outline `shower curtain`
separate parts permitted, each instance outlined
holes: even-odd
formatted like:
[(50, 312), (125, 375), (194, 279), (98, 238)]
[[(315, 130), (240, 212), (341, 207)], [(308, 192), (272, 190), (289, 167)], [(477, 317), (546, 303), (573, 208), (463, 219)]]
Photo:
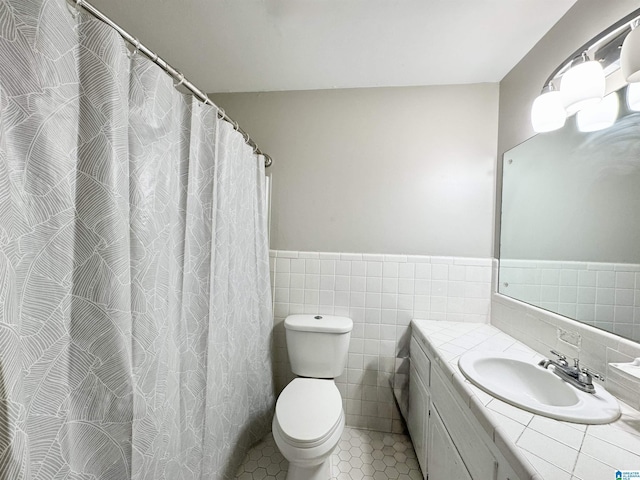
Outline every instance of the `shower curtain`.
[(0, 479), (129, 480), (209, 480), (231, 478), (248, 447), (268, 431), (274, 401), (270, 357), (271, 313), (263, 162), (228, 123), (218, 119), (217, 110), (177, 91), (163, 70), (139, 55), (131, 55), (117, 33), (88, 14), (75, 15), (64, 0), (0, 0)]

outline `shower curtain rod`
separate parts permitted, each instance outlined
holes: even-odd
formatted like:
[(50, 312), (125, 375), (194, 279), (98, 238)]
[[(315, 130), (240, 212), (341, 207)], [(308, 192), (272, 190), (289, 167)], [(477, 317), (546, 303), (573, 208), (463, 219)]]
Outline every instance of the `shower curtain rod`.
[(203, 92), (192, 83), (184, 77), (184, 75), (147, 47), (104, 14), (95, 7), (85, 0), (67, 0), (77, 11), (81, 8), (109, 26), (115, 30), (123, 39), (134, 47), (136, 52), (140, 52), (164, 70), (179, 83), (176, 86), (182, 85), (190, 91), (202, 102), (216, 107), (221, 118), (231, 124), (239, 133), (243, 135), (247, 144), (253, 148), (255, 153), (264, 156), (265, 160), (265, 167), (270, 167), (272, 163), (272, 158), (260, 150), (254, 140), (232, 119), (223, 110), (218, 107), (208, 98), (207, 94)]

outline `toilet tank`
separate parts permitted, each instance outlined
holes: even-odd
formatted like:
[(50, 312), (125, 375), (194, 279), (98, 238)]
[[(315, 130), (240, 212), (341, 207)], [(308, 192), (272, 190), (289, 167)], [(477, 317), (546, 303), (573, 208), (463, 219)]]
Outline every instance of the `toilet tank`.
[(329, 315), (291, 315), (286, 318), (284, 323), (286, 334), (287, 349), (292, 370), (294, 374), (305, 377), (318, 378), (335, 378), (342, 374), (346, 365), (348, 353), (350, 336), (353, 325), (351, 318)]

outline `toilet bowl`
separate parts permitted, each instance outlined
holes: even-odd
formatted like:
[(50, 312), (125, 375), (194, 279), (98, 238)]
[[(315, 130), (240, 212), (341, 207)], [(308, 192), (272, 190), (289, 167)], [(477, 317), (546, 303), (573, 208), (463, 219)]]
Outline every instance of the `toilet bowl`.
[(332, 379), (297, 378), (288, 384), (278, 398), (272, 428), (274, 439), (281, 453), (289, 462), (287, 480), (328, 480), (330, 476), (330, 462), (331, 454), (339, 442), (345, 426), (345, 420), (340, 393)]

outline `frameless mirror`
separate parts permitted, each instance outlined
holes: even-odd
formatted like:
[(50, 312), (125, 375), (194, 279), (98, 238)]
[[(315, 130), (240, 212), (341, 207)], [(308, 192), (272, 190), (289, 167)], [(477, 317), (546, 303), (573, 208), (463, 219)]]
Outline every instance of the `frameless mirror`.
[(575, 117), (569, 118), (563, 129), (538, 135), (505, 153), (503, 160), (503, 187), (500, 248), (499, 293), (640, 342), (640, 112), (631, 111), (626, 103), (627, 87), (615, 92), (619, 97), (621, 110), (614, 125), (606, 129), (589, 133), (579, 132)]

